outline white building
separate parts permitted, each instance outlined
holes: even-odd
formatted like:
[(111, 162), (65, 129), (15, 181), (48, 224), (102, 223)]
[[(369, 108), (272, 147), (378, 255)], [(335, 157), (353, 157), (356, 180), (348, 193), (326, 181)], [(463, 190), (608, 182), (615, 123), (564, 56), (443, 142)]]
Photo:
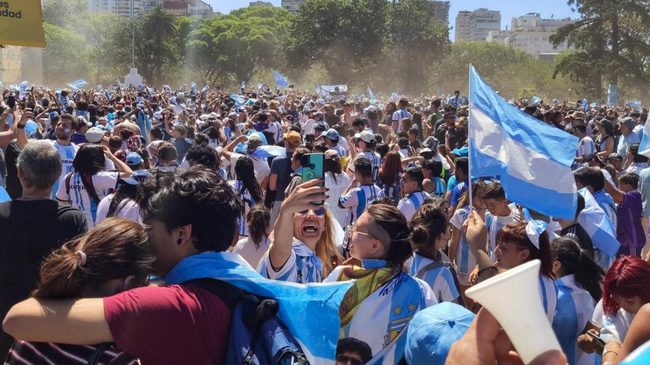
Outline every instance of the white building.
[(252, 2), (249, 2), (249, 7), (266, 7), (270, 8), (274, 7), (273, 4), (267, 1), (256, 1)]
[(300, 5), (304, 0), (282, 0), (281, 3), (281, 7), (285, 9), (295, 15), (299, 14), (298, 13), (298, 9)]
[(125, 18), (138, 17), (144, 13), (146, 0), (88, 0), (88, 8), (90, 13), (110, 12)]
[(464, 40), (470, 40), (470, 17), (473, 12), (467, 11), (460, 11), (457, 16), (455, 20), (455, 28), (454, 26), (455, 34), (455, 41)]
[(499, 11), (484, 9), (486, 8), (481, 8), (472, 12), (470, 16), (470, 36), (469, 40), (474, 41), (486, 41), (489, 31), (499, 31), (501, 28), (501, 15)]
[(164, 0), (163, 7), (164, 5), (165, 10), (177, 16), (189, 16), (203, 18), (211, 18), (215, 16), (214, 12), (211, 6), (203, 1), (199, 0)]
[(488, 42), (495, 42), (504, 45), (506, 41), (506, 37), (507, 39), (511, 33), (506, 29), (507, 30), (503, 30), (489, 31), (486, 40)]
[(555, 33), (561, 27), (572, 23), (576, 20), (568, 19), (542, 19), (539, 13), (530, 13), (523, 16), (512, 19), (512, 29), (508, 38), (506, 38), (506, 44), (518, 49), (523, 50), (536, 57), (540, 57), (543, 53), (547, 59), (549, 55), (557, 54), (569, 48), (566, 42), (560, 45), (556, 49), (549, 41), (549, 37)]
[(107, 12), (114, 13), (116, 12), (117, 2), (116, 0), (88, 0), (88, 6), (89, 12), (94, 14), (96, 13)]

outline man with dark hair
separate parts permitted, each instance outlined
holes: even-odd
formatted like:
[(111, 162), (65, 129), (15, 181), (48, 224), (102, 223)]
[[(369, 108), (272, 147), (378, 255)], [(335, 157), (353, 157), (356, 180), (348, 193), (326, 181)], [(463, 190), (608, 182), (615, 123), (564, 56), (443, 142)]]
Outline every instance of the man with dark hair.
[(423, 162), (422, 167), (424, 177), (423, 186), (425, 191), (430, 194), (441, 197), (445, 195), (446, 190), (446, 186), (445, 182), (441, 177), (443, 169), (442, 163), (434, 159), (428, 159)]
[(492, 255), (497, 246), (496, 237), (497, 232), (508, 223), (520, 220), (519, 210), (510, 205), (506, 197), (504, 190), (499, 181), (495, 181), (484, 186), (481, 190), (481, 197), (488, 211), (485, 216), (485, 221), (488, 232), (488, 254)]
[(349, 337), (338, 340), (336, 352), (336, 365), (359, 365), (364, 364), (372, 359), (372, 350), (368, 344), (355, 338)]
[(454, 175), (449, 181), (447, 187), (447, 191), (445, 198), (450, 206), (449, 212), (449, 216), (453, 216), (455, 210), (462, 195), (469, 186), (469, 159), (466, 157), (460, 157), (455, 159), (455, 164), (456, 166)]
[(363, 211), (375, 200), (382, 196), (383, 191), (373, 183), (372, 174), (373, 167), (370, 161), (362, 158), (354, 161), (354, 167), (355, 169), (354, 178), (340, 197), (338, 203), (339, 208), (343, 209), (347, 209), (346, 221), (346, 225), (350, 224), (354, 224)]
[(403, 98), (399, 100), (398, 106), (397, 104), (398, 110), (393, 113), (392, 120), (392, 127), (395, 133), (398, 133), (401, 129), (401, 121), (406, 118), (412, 118), (412, 116), (406, 109), (409, 103), (408, 99)]
[(592, 154), (596, 152), (594, 143), (591, 137), (587, 136), (587, 132), (586, 125), (582, 124), (574, 125), (573, 128), (574, 135), (578, 137), (579, 141), (576, 154), (576, 157), (581, 157), (588, 154)]
[(619, 187), (617, 188), (612, 184), (605, 182), (605, 190), (609, 193), (616, 204), (617, 222), (616, 236), (621, 245), (618, 254), (623, 255), (641, 256), (641, 252), (646, 241), (646, 234), (642, 224), (643, 210), (643, 200), (641, 194), (638, 189), (640, 179), (638, 174), (632, 173), (623, 173), (619, 178)]
[(212, 171), (219, 171), (219, 159), (218, 152), (213, 148), (207, 144), (193, 144), (189, 149), (186, 154), (185, 159), (189, 164), (189, 166), (201, 166), (206, 168)]
[(599, 205), (605, 212), (616, 228), (617, 220), (615, 203), (610, 195), (605, 190), (605, 180), (603, 172), (592, 167), (584, 167), (574, 171), (574, 178), (578, 189), (587, 188)]
[(398, 208), (405, 217), (407, 221), (410, 221), (412, 217), (423, 203), (425, 200), (430, 198), (429, 194), (423, 191), (423, 187), (424, 175), (420, 166), (414, 166), (406, 169), (400, 180), (400, 190), (404, 193), (405, 197), (398, 202)]

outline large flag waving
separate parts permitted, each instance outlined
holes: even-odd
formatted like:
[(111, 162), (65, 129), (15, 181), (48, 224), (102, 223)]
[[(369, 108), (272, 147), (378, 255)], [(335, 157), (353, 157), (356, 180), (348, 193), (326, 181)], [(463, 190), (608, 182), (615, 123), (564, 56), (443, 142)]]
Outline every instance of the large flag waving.
[(68, 86), (76, 90), (88, 86), (89, 84), (82, 79), (80, 79), (67, 84)]
[(287, 78), (276, 71), (274, 71), (272, 72), (276, 81), (276, 85), (279, 86), (287, 87), (288, 85), (288, 80)]
[(577, 148), (578, 138), (527, 115), (510, 105), (483, 80), (472, 66), (470, 72), (469, 134), (470, 146), (470, 173), (473, 177), (498, 176), (509, 200), (550, 216), (574, 220), (577, 204), (577, 190), (571, 168)]

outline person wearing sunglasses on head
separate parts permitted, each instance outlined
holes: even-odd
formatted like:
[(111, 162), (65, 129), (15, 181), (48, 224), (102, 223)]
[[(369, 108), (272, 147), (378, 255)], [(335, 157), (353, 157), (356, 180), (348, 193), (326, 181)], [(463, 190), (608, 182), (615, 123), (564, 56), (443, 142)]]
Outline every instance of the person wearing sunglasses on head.
[(321, 180), (316, 179), (298, 185), (283, 202), (272, 234), (274, 238), (268, 252), (260, 261), (257, 271), (265, 278), (299, 283), (321, 282), (341, 260), (335, 241), (333, 219), (329, 211), (322, 205), (313, 204), (328, 198), (326, 193), (328, 189), (317, 185)]
[(405, 218), (396, 207), (384, 204), (375, 204), (368, 207), (360, 216), (355, 225), (348, 226), (350, 256), (362, 263), (362, 267), (351, 265), (339, 265), (331, 272), (324, 282), (353, 281), (353, 285), (346, 293), (339, 309), (340, 331), (337, 353), (353, 357), (352, 352), (344, 349), (345, 339), (355, 339), (352, 343), (368, 345), (372, 360), (386, 364), (393, 364), (400, 360), (404, 353), (404, 341), (399, 341), (413, 316), (422, 309), (437, 303), (434, 293), (426, 282), (411, 276), (404, 270), (405, 262), (413, 256), (413, 250), (411, 244), (411, 231)]

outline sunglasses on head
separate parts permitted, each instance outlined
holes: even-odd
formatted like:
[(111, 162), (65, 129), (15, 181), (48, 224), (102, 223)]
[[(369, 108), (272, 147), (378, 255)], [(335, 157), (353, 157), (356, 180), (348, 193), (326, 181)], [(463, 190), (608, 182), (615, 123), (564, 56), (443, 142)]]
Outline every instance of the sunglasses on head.
[(321, 207), (315, 210), (305, 210), (298, 212), (298, 214), (303, 215), (309, 214), (307, 213), (310, 211), (314, 212), (312, 213), (318, 216), (324, 216), (325, 214), (325, 208), (323, 207)]

